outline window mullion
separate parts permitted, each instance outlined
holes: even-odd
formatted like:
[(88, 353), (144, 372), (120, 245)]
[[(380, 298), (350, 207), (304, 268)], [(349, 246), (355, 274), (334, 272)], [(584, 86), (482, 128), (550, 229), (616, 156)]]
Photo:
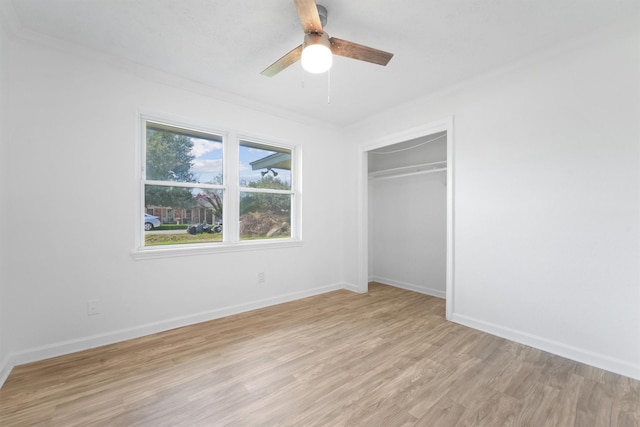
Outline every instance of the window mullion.
[(193, 183), (174, 181), (145, 180), (147, 179), (143, 180), (144, 185), (153, 185), (171, 187), (197, 188), (208, 189), (219, 189), (224, 190), (226, 186), (215, 184)]
[(225, 173), (224, 180), (227, 190), (225, 197), (223, 215), (224, 233), (223, 237), (224, 241), (234, 243), (239, 241), (239, 220), (238, 216), (239, 208), (239, 152), (238, 148), (239, 142), (237, 134), (231, 131), (225, 141), (224, 152), (224, 169)]
[(256, 193), (260, 193), (281, 194), (290, 195), (294, 194), (294, 191), (290, 190), (282, 190), (274, 189), (262, 188), (244, 187), (240, 187), (239, 190), (241, 192)]

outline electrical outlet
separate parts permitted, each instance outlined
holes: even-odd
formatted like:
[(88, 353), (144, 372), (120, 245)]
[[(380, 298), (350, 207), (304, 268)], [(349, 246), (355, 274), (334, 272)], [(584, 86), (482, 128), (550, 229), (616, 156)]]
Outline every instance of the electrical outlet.
[(87, 315), (90, 316), (96, 315), (100, 313), (99, 308), (99, 300), (91, 300), (87, 301)]
[(265, 277), (265, 273), (263, 272), (259, 272), (258, 275), (258, 283), (265, 283), (266, 279)]

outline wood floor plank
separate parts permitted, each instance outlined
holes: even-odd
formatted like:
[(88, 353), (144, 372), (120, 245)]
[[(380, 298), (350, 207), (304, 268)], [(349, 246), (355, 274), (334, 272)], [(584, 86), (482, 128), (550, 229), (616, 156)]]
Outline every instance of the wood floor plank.
[(640, 382), (537, 350), (446, 321), (444, 300), (372, 282), (368, 295), (338, 291), (232, 316), (14, 368), (0, 392), (0, 425), (5, 426), (314, 426), (589, 426), (640, 427)]

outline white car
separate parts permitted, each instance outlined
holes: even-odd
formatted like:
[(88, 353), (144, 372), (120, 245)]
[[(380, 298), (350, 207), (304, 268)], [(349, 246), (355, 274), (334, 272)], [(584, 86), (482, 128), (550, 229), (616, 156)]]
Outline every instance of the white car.
[(154, 228), (158, 227), (162, 224), (159, 218), (159, 217), (144, 213), (144, 227), (145, 231), (149, 231), (154, 229)]

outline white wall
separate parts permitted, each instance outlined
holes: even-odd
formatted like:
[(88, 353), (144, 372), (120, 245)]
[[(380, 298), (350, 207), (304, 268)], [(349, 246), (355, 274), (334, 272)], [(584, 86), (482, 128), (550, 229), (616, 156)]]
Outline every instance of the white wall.
[[(2, 353), (11, 355), (11, 363), (21, 363), (261, 306), (343, 287), (340, 244), (342, 224), (340, 215), (329, 217), (326, 201), (340, 207), (343, 163), (335, 154), (341, 147), (340, 134), (328, 128), (288, 120), (138, 77), (149, 72), (130, 66), (111, 66), (108, 61), (88, 60), (65, 52), (68, 47), (49, 42), (42, 44), (12, 38), (3, 53), (3, 68), (10, 82), (6, 96), (11, 108), (3, 122), (3, 146), (9, 159), (5, 172), (12, 180), (4, 189), (3, 205), (10, 213), (11, 225), (1, 239), (8, 267), (3, 285), (3, 318), (12, 321), (10, 330), (2, 329)], [(138, 112), (148, 112), (183, 118), (224, 130), (235, 130), (300, 146), (303, 158), (303, 243), (302, 247), (135, 261), (131, 256), (138, 213), (135, 154), (138, 141)], [(100, 315), (88, 317), (86, 304), (91, 299), (100, 300)], [(266, 272), (266, 284), (257, 284), (257, 272)], [(326, 173), (326, 164), (332, 164), (332, 173)]]
[[(454, 125), (455, 190), (453, 320), (603, 368), (640, 379), (640, 58), (638, 17), (584, 38), (455, 88), (394, 108), (358, 124), (349, 131), (352, 146), (453, 115)], [(357, 265), (358, 243), (352, 243), (347, 249), (347, 265)], [(352, 150), (351, 162), (361, 161)], [(353, 268), (344, 275), (358, 277)], [(356, 226), (359, 216), (348, 218)]]
[(428, 174), (389, 178), (381, 178), (371, 181), (373, 201), (372, 206), (373, 214), (372, 231), (369, 235), (369, 241), (373, 248), (373, 253), (370, 261), (373, 265), (372, 280), (443, 298), (445, 297), (446, 269), (446, 201), (445, 172), (437, 172)]

